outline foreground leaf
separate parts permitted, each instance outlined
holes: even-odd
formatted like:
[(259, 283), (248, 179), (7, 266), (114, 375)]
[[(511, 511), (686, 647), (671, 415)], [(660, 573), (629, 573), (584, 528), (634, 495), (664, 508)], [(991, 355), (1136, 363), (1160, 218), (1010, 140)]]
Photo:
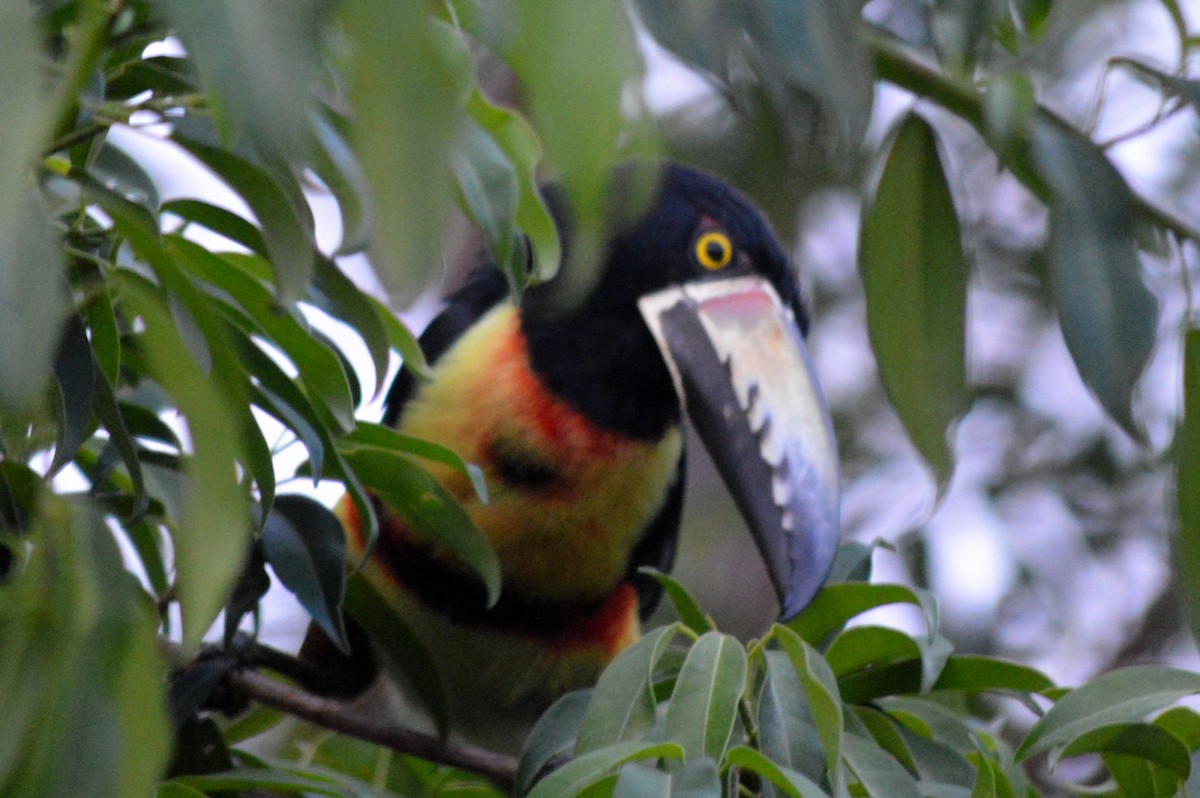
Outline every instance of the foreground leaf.
[(718, 762), (722, 761), (736, 721), (738, 704), (745, 689), (747, 666), (746, 651), (735, 638), (716, 632), (708, 632), (694, 643), (678, 676), (666, 716), (663, 732), (664, 738), (677, 742), (684, 748), (688, 762), (706, 756)]

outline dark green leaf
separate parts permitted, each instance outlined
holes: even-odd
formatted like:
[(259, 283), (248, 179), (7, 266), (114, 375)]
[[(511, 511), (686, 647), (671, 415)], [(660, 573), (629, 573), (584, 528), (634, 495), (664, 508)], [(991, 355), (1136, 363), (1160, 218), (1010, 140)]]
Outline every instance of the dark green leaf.
[(1154, 345), (1157, 313), (1156, 302), (1143, 283), (1133, 226), (1136, 214), (1133, 193), (1103, 152), (1079, 132), (1047, 121), (1034, 128), (1034, 150), (1041, 173), (1051, 191), (1048, 250), (1050, 257), (1052, 283), (1064, 339), (1083, 380), (1094, 393), (1109, 415), (1135, 437), (1141, 436), (1131, 410), (1131, 396)]
[(894, 759), (873, 742), (848, 733), (844, 739), (843, 751), (847, 764), (868, 796), (872, 798), (921, 798), (921, 792), (912, 776)]
[(341, 609), (345, 592), (346, 542), (341, 523), (326, 507), (307, 497), (296, 495), (278, 496), (262, 531), (262, 542), (264, 554), (282, 583), (294, 594), (318, 626), (348, 657), (350, 648), (346, 636)]
[(160, 202), (158, 190), (153, 180), (136, 160), (126, 153), (105, 140), (88, 166), (88, 172), (100, 182), (135, 203), (154, 211), (159, 208)]
[(938, 627), (938, 612), (935, 599), (928, 592), (895, 584), (841, 583), (828, 585), (820, 591), (808, 608), (786, 625), (807, 641), (814, 644), (818, 643), (852, 618), (871, 609), (893, 603), (907, 603), (918, 605), (922, 610), (931, 639)]
[(227, 649), (232, 647), (241, 621), (245, 615), (256, 612), (262, 599), (270, 589), (271, 581), (266, 569), (266, 560), (264, 555), (261, 537), (252, 544), (242, 571), (231, 592), (225, 607), (223, 644)]
[(54, 360), (54, 373), (58, 395), (58, 426), (54, 457), (48, 472), (52, 476), (73, 459), (79, 447), (91, 432), (92, 404), (95, 391), (96, 369), (91, 347), (81, 320), (76, 316), (68, 321)]
[(891, 717), (873, 707), (863, 706), (856, 706), (851, 708), (854, 716), (882, 749), (913, 774), (917, 774), (917, 766), (906, 740), (903, 730)]
[(698, 636), (715, 629), (714, 625), (683, 585), (670, 576), (648, 567), (642, 567), (639, 572), (652, 578), (660, 584), (670, 599), (681, 622)]
[(375, 375), (374, 393), (379, 393), (383, 388), (389, 366), (389, 345), (388, 332), (370, 301), (346, 275), (329, 259), (318, 258), (314, 275), (313, 293), (318, 307), (349, 325), (361, 338), (371, 357)]
[(516, 795), (525, 796), (539, 777), (546, 775), (549, 769), (566, 762), (570, 757), (575, 748), (580, 727), (591, 698), (591, 690), (579, 690), (564, 695), (542, 714), (522, 747), (516, 780)]
[(97, 367), (111, 383), (118, 379), (121, 359), (120, 331), (109, 291), (105, 288), (97, 291), (91, 300), (81, 307), (80, 311), (90, 335), (90, 341)]
[(428, 364), (416, 337), (407, 326), (396, 317), (394, 313), (383, 304), (372, 298), (368, 298), (375, 309), (378, 317), (386, 329), (391, 346), (399, 352), (403, 359), (403, 366), (419, 379), (427, 381), (433, 379), (433, 373)]
[(205, 793), (251, 790), (265, 790), (290, 795), (315, 794), (343, 798), (345, 793), (340, 786), (324, 778), (318, 778), (302, 775), (292, 771), (274, 770), (259, 770), (248, 768), (239, 768), (227, 773), (186, 776), (175, 779), (175, 783), (190, 787)]
[(451, 494), (426, 471), (406, 456), (391, 450), (374, 446), (348, 445), (342, 452), (345, 460), (366, 486), (403, 517), (413, 530), (445, 548), (480, 577), (486, 590), (489, 607), (498, 599), (500, 587), (500, 569), (498, 560), (487, 539), (478, 529)]
[(728, 750), (727, 761), (730, 766), (743, 768), (759, 775), (793, 798), (827, 798), (828, 794), (815, 783), (799, 772), (778, 764), (754, 749), (746, 746), (738, 746)]
[(263, 257), (269, 256), (260, 230), (244, 218), (226, 209), (201, 200), (189, 199), (176, 199), (163, 205), (162, 212), (177, 215), (188, 223), (196, 223), (238, 244)]
[(126, 425), (124, 417), (116, 401), (112, 387), (103, 373), (94, 372), (94, 412), (109, 434), (109, 441), (119, 454), (127, 469), (133, 489), (135, 500), (129, 518), (137, 518), (148, 508), (149, 499), (142, 470), (142, 460), (139, 450)]
[(176, 96), (193, 93), (198, 90), (198, 84), (186, 59), (173, 56), (155, 56), (148, 58), (140, 58), (122, 64), (117, 73), (106, 76), (105, 95), (108, 99), (127, 100), (148, 90), (167, 96)]
[(1182, 670), (1153, 666), (1136, 666), (1121, 669), (1104, 674), (1063, 696), (1030, 731), (1014, 755), (1019, 761), (1066, 744), (1083, 734), (1103, 726), (1139, 720), (1147, 714), (1163, 708), (1186, 696), (1200, 692), (1200, 675)]
[(280, 300), (290, 302), (301, 296), (312, 275), (316, 255), (312, 216), (293, 177), (279, 168), (256, 164), (236, 154), (176, 134), (176, 140), (244, 199), (261, 225), (265, 246), (270, 256)]
[(947, 429), (966, 406), (965, 367), (965, 323), (968, 271), (955, 207), (941, 164), (936, 136), (931, 126), (914, 113), (900, 124), (873, 200), (863, 219), (858, 257), (867, 301), (868, 330), (882, 381), (890, 399), (917, 450), (934, 469), (940, 489), (948, 483), (953, 467), (953, 453), (947, 441)]
[(361, 252), (369, 245), (373, 211), (368, 178), (340, 130), (321, 112), (312, 112), (311, 117), (312, 134), (315, 140), (314, 153), (314, 170), (336, 199), (341, 221), (341, 240), (335, 254), (339, 256)]
[(1174, 564), (1187, 605), (1187, 616), (1194, 638), (1200, 641), (1200, 329), (1189, 329), (1185, 337), (1183, 372), (1183, 419), (1176, 434), (1177, 472), (1175, 496), (1179, 521), (1179, 531), (1175, 544)]
[(468, 104), (468, 111), (477, 123), (485, 129), (505, 153), (515, 169), (519, 192), (515, 219), (519, 228), (528, 238), (533, 250), (532, 271), (521, 278), (530, 277), (538, 281), (548, 281), (557, 271), (562, 252), (557, 228), (537, 185), (537, 168), (542, 156), (540, 142), (530, 125), (520, 114), (488, 102), (480, 92), (475, 91)]
[(886, 627), (862, 626), (847, 629), (837, 636), (827, 650), (825, 656), (835, 675), (840, 677), (866, 667), (876, 666), (920, 657), (920, 651), (916, 641), (901, 631)]
[(1183, 741), (1169, 731), (1157, 725), (1142, 723), (1117, 723), (1093, 728), (1070, 741), (1051, 760), (1052, 764), (1061, 758), (1093, 753), (1116, 754), (1141, 758), (1173, 771), (1181, 779), (1186, 779), (1190, 774), (1190, 753)]
[(682, 759), (685, 753), (680, 746), (673, 743), (626, 742), (610, 746), (574, 759), (549, 775), (533, 787), (528, 798), (564, 798), (575, 795), (603, 778), (626, 762), (656, 758)]
[(693, 645), (677, 678), (675, 689), (666, 714), (663, 738), (680, 743), (688, 761), (707, 756), (722, 762), (736, 722), (738, 705), (746, 686), (747, 662), (745, 649), (732, 637), (713, 631), (702, 635)]
[(827, 663), (819, 653), (790, 628), (776, 624), (773, 628), (773, 634), (790, 660), (804, 687), (810, 712), (815, 723), (825, 754), (827, 772), (831, 781), (835, 782), (836, 793), (845, 727), (842, 704), (835, 678)]
[(476, 495), (482, 503), (488, 503), (488, 492), (483, 472), (478, 466), (466, 462), (458, 455), (448, 448), (433, 442), (400, 433), (383, 425), (369, 422), (360, 422), (355, 429), (343, 439), (346, 444), (374, 446), (420, 457), (427, 460), (448, 466), (469, 480)]
[(460, 201), (465, 211), (482, 233), (489, 253), (495, 264), (508, 275), (511, 283), (520, 286), (525, 280), (525, 256), (516, 232), (516, 215), (519, 193), (515, 169), (505, 153), (483, 127), (472, 121), (461, 127), (458, 141), (451, 162), (457, 184)]
[(656, 717), (656, 705), (652, 688), (652, 677), (660, 659), (667, 646), (679, 631), (677, 625), (669, 625), (652, 631), (624, 651), (606, 667), (595, 687), (579, 730), (575, 755), (580, 756), (614, 743), (640, 737), (654, 724)]

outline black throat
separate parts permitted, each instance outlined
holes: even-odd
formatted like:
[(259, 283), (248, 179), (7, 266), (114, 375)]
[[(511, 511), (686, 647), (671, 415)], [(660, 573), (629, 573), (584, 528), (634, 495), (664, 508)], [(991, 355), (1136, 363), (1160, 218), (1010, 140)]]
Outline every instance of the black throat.
[(680, 402), (662, 355), (636, 307), (603, 312), (587, 311), (554, 320), (531, 319), (523, 313), (522, 324), (532, 368), (549, 390), (600, 428), (643, 441), (659, 441), (669, 428), (680, 423)]

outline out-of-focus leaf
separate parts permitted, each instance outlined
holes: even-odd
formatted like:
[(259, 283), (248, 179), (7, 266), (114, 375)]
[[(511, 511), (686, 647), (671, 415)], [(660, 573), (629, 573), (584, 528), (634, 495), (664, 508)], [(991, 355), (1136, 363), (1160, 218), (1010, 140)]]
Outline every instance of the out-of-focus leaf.
[(759, 748), (774, 762), (798, 772), (815, 781), (820, 781), (824, 774), (826, 763), (820, 740), (808, 703), (803, 684), (785, 652), (769, 650), (765, 652), (766, 674), (758, 705)]
[(354, 145), (371, 188), (375, 211), (373, 231), (376, 273), (391, 293), (403, 295), (424, 284), (437, 258), (442, 230), (452, 198), (448, 164), (455, 132), (471, 87), (471, 59), (462, 35), (430, 16), (428, 2), (395, 3), (384, 0), (361, 0), (342, 6), (344, 28), (354, 46), (353, 63), (349, 71), (350, 97), (355, 113)]
[(788, 0), (766, 0), (747, 4), (747, 30), (752, 41), (751, 50), (762, 61), (761, 76), (765, 81), (782, 80), (785, 86), (801, 90), (819, 99), (826, 112), (836, 121), (845, 152), (854, 153), (862, 141), (870, 118), (874, 95), (874, 76), (865, 45), (859, 32), (860, 21), (854, 6), (835, 0), (814, 0), (797, 4)]
[(670, 599), (681, 622), (697, 635), (703, 635), (715, 628), (711, 620), (704, 613), (699, 605), (682, 584), (670, 576), (649, 567), (641, 567), (638, 572), (652, 578), (660, 584)]
[(1133, 722), (1186, 696), (1200, 692), (1200, 674), (1171, 668), (1152, 666), (1134, 666), (1103, 674), (1059, 699), (1029, 732), (1014, 756), (1020, 761), (1068, 743), (1077, 737), (1100, 727), (1118, 723)]
[(1075, 129), (1044, 121), (1034, 127), (1033, 140), (1037, 165), (1051, 192), (1048, 249), (1053, 289), (1065, 341), (1080, 374), (1108, 414), (1137, 439), (1142, 436), (1131, 409), (1132, 393), (1150, 355), (1155, 339), (1157, 304), (1143, 283), (1134, 232), (1135, 199), (1124, 179), (1100, 149)]
[(450, 723), (450, 706), (446, 688), (436, 661), (404, 620), (404, 614), (392, 595), (376, 586), (387, 583), (374, 571), (376, 565), (368, 561), (360, 570), (350, 575), (346, 582), (344, 605), (347, 612), (379, 646), (388, 662), (398, 670), (403, 683), (410, 686), (433, 722), (438, 734), (444, 738), (448, 735)]
[(843, 540), (839, 544), (835, 558), (826, 581), (827, 585), (845, 582), (866, 582), (870, 580), (872, 565), (872, 555), (876, 547), (851, 540)]
[(1190, 751), (1195, 751), (1200, 748), (1200, 713), (1186, 707), (1175, 707), (1164, 712), (1153, 720), (1154, 724), (1169, 731), (1181, 740)]
[(121, 355), (120, 331), (113, 306), (110, 292), (105, 288), (97, 291), (90, 301), (81, 307), (80, 311), (90, 335), (90, 342), (97, 367), (110, 383), (118, 380)]
[(280, 580), (297, 598), (323, 632), (348, 656), (350, 648), (343, 623), (341, 607), (345, 592), (346, 542), (340, 521), (326, 507), (307, 497), (296, 495), (278, 496), (262, 532), (262, 544), (265, 555)]
[(682, 747), (673, 743), (624, 742), (604, 748), (574, 759), (538, 782), (528, 794), (529, 798), (562, 798), (575, 795), (606, 776), (616, 768), (630, 761), (658, 758), (681, 759), (685, 756)]
[(1116, 754), (1141, 758), (1175, 772), (1180, 779), (1187, 779), (1191, 771), (1190, 754), (1186, 745), (1173, 733), (1159, 726), (1145, 723), (1117, 723), (1094, 728), (1072, 740), (1052, 757), (1052, 763), (1062, 758), (1092, 753)]
[(736, 722), (738, 703), (745, 689), (747, 670), (746, 651), (736, 639), (714, 631), (702, 635), (692, 646), (677, 679), (665, 720), (663, 738), (680, 743), (689, 761), (706, 756), (718, 761), (722, 761)]
[(0, 711), (5, 719), (6, 733), (0, 735), (0, 794), (49, 798), (87, 795), (102, 798), (148, 794), (164, 766), (170, 744), (163, 689), (163, 667), (155, 641), (155, 619), (135, 597), (135, 586), (124, 571), (119, 552), (102, 517), (85, 505), (54, 500), (42, 504), (43, 513), (31, 534), (31, 553), (20, 576), (0, 587), (0, 685)]
[(460, 201), (468, 215), (483, 234), (488, 251), (496, 265), (506, 274), (513, 285), (522, 286), (525, 279), (525, 256), (516, 229), (516, 213), (519, 196), (516, 171), (506, 154), (485, 129), (473, 121), (462, 125), (451, 163), (457, 184)]
[(345, 444), (375, 446), (413, 455), (448, 466), (469, 479), (479, 500), (485, 504), (488, 500), (488, 490), (483, 472), (477, 465), (465, 462), (459, 455), (447, 448), (434, 442), (401, 433), (383, 425), (369, 422), (360, 422), (353, 431), (344, 437)]
[(560, 283), (556, 300), (568, 306), (579, 300), (591, 286), (600, 252), (608, 208), (608, 193), (613, 169), (620, 159), (619, 141), (626, 127), (622, 107), (623, 92), (639, 76), (633, 27), (622, 5), (610, 3), (545, 3), (538, 0), (517, 0), (512, 4), (515, 35), (508, 41), (503, 53), (524, 86), (534, 124), (543, 142), (548, 166), (565, 190), (577, 228), (572, 239), (572, 258), (578, 261), (568, 274), (572, 284)]
[(955, 207), (940, 160), (936, 136), (931, 126), (913, 113), (900, 124), (870, 208), (863, 217), (858, 257), (867, 301), (868, 331), (884, 387), (914, 445), (935, 471), (939, 489), (947, 486), (953, 467), (953, 452), (947, 441), (948, 428), (966, 406), (965, 365), (965, 323), (968, 270)]
[(433, 379), (433, 373), (415, 336), (404, 323), (400, 321), (390, 309), (373, 298), (368, 297), (385, 329), (391, 346), (399, 352), (403, 359), (403, 366), (419, 379), (427, 381)]
[(983, 101), (984, 122), (989, 142), (999, 153), (1010, 153), (1025, 137), (1037, 106), (1034, 87), (1028, 77), (1022, 72), (997, 72), (988, 77), (984, 86)]
[(612, 793), (612, 798), (671, 798), (672, 788), (672, 775), (652, 766), (635, 761), (622, 767)]
[(567, 760), (575, 749), (579, 729), (591, 698), (591, 690), (578, 690), (564, 695), (542, 714), (522, 747), (516, 779), (516, 795), (525, 796), (533, 786), (536, 779), (550, 766)]
[(370, 354), (375, 375), (374, 393), (381, 391), (387, 376), (389, 361), (389, 336), (385, 325), (366, 295), (329, 259), (319, 258), (314, 272), (313, 293), (316, 305), (329, 314), (345, 322), (359, 335)]
[(140, 164), (129, 155), (105, 140), (88, 166), (89, 173), (103, 184), (124, 196), (131, 201), (153, 211), (158, 209), (160, 203), (159, 192), (153, 180)]
[(492, 606), (499, 597), (500, 586), (500, 569), (498, 560), (487, 539), (453, 497), (426, 471), (406, 456), (389, 449), (374, 446), (348, 445), (342, 451), (345, 460), (366, 486), (404, 518), (414, 531), (446, 549), (480, 577), (487, 594), (488, 606)]
[(121, 410), (116, 401), (113, 388), (103, 373), (95, 372), (94, 377), (94, 399), (93, 408), (96, 416), (108, 432), (110, 437), (110, 443), (119, 453), (129, 473), (134, 493), (134, 504), (129, 517), (134, 518), (141, 515), (148, 507), (149, 499), (142, 470), (141, 459), (138, 448), (127, 427)]
[(139, 58), (123, 63), (116, 74), (106, 75), (105, 98), (112, 100), (127, 100), (148, 90), (169, 96), (177, 96), (198, 91), (198, 84), (186, 59), (174, 56), (153, 56), (149, 58)]
[(1179, 531), (1175, 544), (1175, 555), (1172, 559), (1187, 603), (1187, 616), (1194, 638), (1200, 641), (1200, 329), (1189, 329), (1185, 339), (1183, 373), (1184, 415), (1176, 435), (1177, 471), (1175, 495), (1179, 520)]
[(210, 103), (228, 145), (245, 136), (262, 156), (282, 161), (295, 156), (307, 142), (304, 133), (312, 97), (310, 82), (317, 64), (322, 24), (330, 6), (319, 0), (302, 0), (278, 6), (251, 4), (228, 0), (198, 4), (184, 0), (169, 0), (165, 5), (176, 30), (203, 80)]
[(271, 581), (266, 569), (266, 560), (263, 550), (263, 545), (261, 537), (252, 543), (240, 576), (234, 585), (224, 609), (224, 627), (223, 644), (227, 649), (233, 646), (242, 619), (245, 615), (256, 612), (260, 602), (270, 588)]
[[(65, 314), (66, 287), (61, 257), (39, 201), (28, 187), (28, 177), (24, 162), (19, 166), (9, 163), (13, 155), (0, 137), (0, 222), (0, 407), (15, 409), (25, 405), (41, 392), (50, 375), (52, 362)], [(8, 110), (18, 129), (20, 121), (32, 115), (26, 107)], [(0, 29), (4, 28), (2, 20), (14, 13), (19, 17), (24, 15), (21, 9), (6, 10), (13, 4), (7, 4), (0, 12)], [(0, 114), (7, 106), (3, 102), (6, 90), (0, 88)], [(15, 79), (7, 73), (3, 82), (6, 86)], [(35, 75), (30, 85), (36, 87), (40, 82)], [(5, 30), (0, 39), (7, 39), (9, 31)]]
[(341, 239), (335, 255), (340, 256), (360, 252), (369, 245), (373, 211), (368, 178), (342, 133), (322, 112), (314, 111), (311, 115), (312, 134), (315, 140), (313, 168), (317, 175), (328, 188), (337, 202), (341, 223)]
[(730, 766), (743, 768), (759, 775), (793, 798), (828, 798), (828, 794), (817, 784), (799, 772), (779, 764), (756, 750), (747, 746), (736, 746), (728, 751), (727, 761)]
[(515, 219), (519, 228), (528, 238), (533, 250), (532, 269), (528, 275), (521, 275), (521, 285), (527, 277), (540, 282), (551, 279), (557, 271), (562, 252), (558, 233), (554, 220), (545, 204), (537, 183), (537, 168), (542, 156), (540, 141), (530, 125), (520, 114), (503, 107), (489, 103), (480, 91), (474, 91), (467, 107), (474, 120), (487, 131), (508, 157), (515, 170), (519, 193)]
[(155, 798), (207, 798), (206, 794), (188, 785), (176, 782), (166, 782), (158, 785), (154, 794)]
[(224, 603), (226, 595), (240, 569), (244, 548), (249, 538), (249, 514), (246, 497), (236, 479), (236, 416), (225, 404), (226, 400), (199, 369), (186, 351), (161, 300), (136, 280), (120, 280), (122, 300), (129, 312), (142, 317), (147, 333), (141, 337), (154, 378), (172, 395), (186, 420), (194, 452), (188, 463), (190, 485), (182, 518), (174, 540), (178, 591), (182, 615), (185, 646), (195, 645)]
[(871, 740), (869, 741), (849, 733), (844, 740), (843, 751), (847, 764), (868, 796), (872, 798), (921, 798), (922, 794), (914, 778), (894, 759)]
[(260, 224), (265, 245), (270, 257), (280, 298), (286, 303), (300, 298), (312, 275), (316, 255), (313, 217), (293, 176), (282, 169), (254, 163), (240, 155), (182, 136), (177, 132), (176, 141), (240, 195), (250, 207)]
[(327, 779), (304, 775), (296, 770), (260, 770), (249, 768), (239, 768), (227, 773), (185, 776), (175, 779), (174, 783), (190, 787), (205, 793), (223, 793), (250, 790), (261, 790), (292, 795), (316, 794), (340, 798), (346, 794), (341, 786)]
[(77, 316), (68, 321), (54, 361), (54, 373), (58, 391), (59, 406), (58, 431), (54, 456), (48, 472), (52, 476), (73, 459), (75, 453), (89, 434), (96, 377), (96, 369), (90, 345), (81, 320)]
[(595, 687), (579, 730), (575, 756), (586, 754), (605, 746), (640, 736), (655, 723), (656, 707), (652, 686), (652, 678), (658, 662), (667, 646), (679, 631), (677, 625), (669, 625), (652, 631), (624, 651), (606, 667)]
[(790, 660), (803, 685), (813, 719), (825, 753), (827, 773), (835, 786), (836, 793), (845, 727), (842, 704), (835, 678), (827, 663), (820, 654), (791, 629), (777, 624), (773, 629), (773, 634)]

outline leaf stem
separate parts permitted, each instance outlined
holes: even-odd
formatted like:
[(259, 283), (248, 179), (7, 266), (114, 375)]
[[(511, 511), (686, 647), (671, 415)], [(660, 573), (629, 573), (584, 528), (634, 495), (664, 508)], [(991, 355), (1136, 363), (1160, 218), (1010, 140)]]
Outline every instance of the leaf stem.
[(80, 107), (79, 97), (90, 78), (107, 42), (107, 36), (111, 19), (123, 3), (107, 0), (83, 0), (79, 7), (77, 26), (69, 57), (64, 70), (64, 76), (57, 88), (51, 132), (52, 140), (63, 140), (75, 126)]

